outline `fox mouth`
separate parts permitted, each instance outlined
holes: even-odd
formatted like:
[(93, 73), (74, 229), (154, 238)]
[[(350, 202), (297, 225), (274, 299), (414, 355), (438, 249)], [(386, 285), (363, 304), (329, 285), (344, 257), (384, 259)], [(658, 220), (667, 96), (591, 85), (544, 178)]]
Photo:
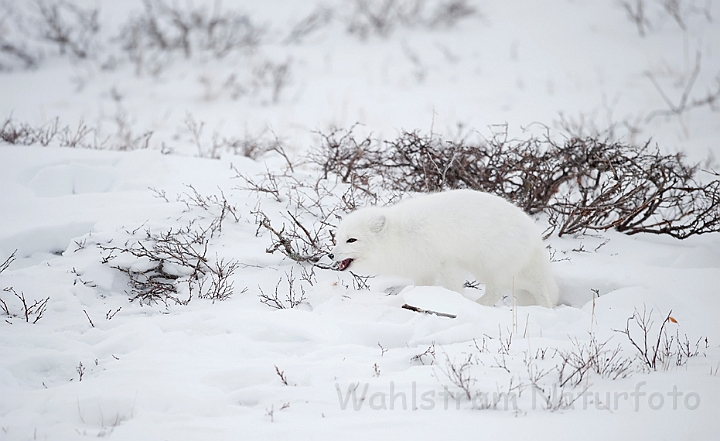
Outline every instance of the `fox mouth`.
[(353, 261), (355, 259), (349, 258), (348, 258), (339, 262), (338, 269), (339, 271), (343, 271), (347, 269)]

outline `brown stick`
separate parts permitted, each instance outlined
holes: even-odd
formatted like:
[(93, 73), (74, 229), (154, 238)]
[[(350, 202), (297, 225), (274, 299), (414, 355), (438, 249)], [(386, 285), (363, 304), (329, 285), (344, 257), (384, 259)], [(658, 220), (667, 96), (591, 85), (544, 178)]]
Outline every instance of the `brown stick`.
[(422, 309), (411, 305), (405, 304), (403, 304), (401, 308), (406, 309), (416, 312), (426, 314), (431, 314), (436, 315), (442, 317), (455, 318), (458, 316), (457, 315), (446, 313), (429, 310)]

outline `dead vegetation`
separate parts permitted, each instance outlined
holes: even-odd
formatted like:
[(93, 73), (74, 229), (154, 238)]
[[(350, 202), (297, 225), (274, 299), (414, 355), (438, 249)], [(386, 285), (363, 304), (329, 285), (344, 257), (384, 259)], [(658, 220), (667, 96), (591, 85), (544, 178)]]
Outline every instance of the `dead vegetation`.
[(0, 127), (0, 142), (15, 145), (33, 145), (74, 148), (128, 151), (148, 148), (153, 132), (149, 131), (138, 133), (134, 132), (125, 114), (118, 113), (113, 121), (116, 125), (116, 132), (108, 136), (101, 137), (97, 130), (89, 126), (85, 121), (81, 120), (74, 126), (61, 124), (59, 118), (40, 125), (34, 126), (28, 123), (15, 120), (12, 116), (7, 117)]
[(702, 20), (709, 22), (713, 21), (711, 1), (662, 0), (653, 1), (645, 0), (617, 0), (617, 4), (625, 11), (627, 19), (636, 26), (639, 36), (644, 38), (652, 31), (661, 26), (656, 26), (667, 18), (675, 22), (680, 29), (685, 33), (688, 29), (688, 23), (696, 18)]
[(460, 21), (471, 16), (478, 14), (477, 9), (466, 0), (444, 0), (432, 3), (428, 7), (428, 2), (421, 0), (354, 0), (352, 11), (346, 24), (346, 31), (364, 40), (371, 36), (388, 37), (395, 29), (403, 27), (423, 27), (428, 29), (445, 28), (450, 28), (454, 26)]
[[(281, 148), (275, 147), (276, 151), (287, 160), (287, 170), (282, 173), (267, 172), (263, 175), (252, 177), (236, 171), (236, 179), (243, 181), (236, 188), (256, 195), (260, 198), (258, 206), (252, 213), (255, 217), (257, 227), (256, 236), (263, 231), (270, 235), (271, 244), (267, 249), (268, 253), (280, 252), (294, 261), (317, 264), (320, 259), (327, 254), (334, 243), (334, 233), (338, 222), (344, 214), (369, 203), (378, 203), (380, 196), (367, 188), (355, 185), (345, 185), (336, 183), (322, 177), (291, 172), (292, 164)], [(270, 211), (264, 208), (263, 199), (269, 199), (282, 205), (285, 209)]]
[(697, 51), (695, 58), (695, 64), (690, 72), (675, 76), (671, 78), (673, 87), (681, 86), (682, 90), (679, 98), (673, 99), (669, 96), (668, 87), (663, 87), (654, 73), (650, 72), (646, 72), (646, 76), (651, 82), (667, 107), (668, 108), (655, 110), (649, 113), (645, 118), (648, 123), (657, 117), (675, 117), (679, 119), (686, 134), (688, 130), (683, 120), (684, 115), (691, 110), (703, 107), (707, 107), (712, 111), (717, 111), (720, 98), (720, 73), (716, 75), (714, 84), (702, 95), (698, 95), (693, 93), (699, 75), (700, 75), (702, 64), (701, 52)]
[[(462, 400), (468, 402), (475, 410), (503, 410), (520, 411), (526, 406), (552, 412), (574, 408), (574, 403), (588, 392), (588, 378), (593, 371), (593, 360), (599, 360), (605, 355), (601, 346), (590, 346), (582, 345), (583, 352), (577, 352), (578, 346), (562, 354), (557, 350), (541, 348), (532, 353), (528, 349), (519, 354), (511, 350), (512, 334), (506, 339), (485, 336), (481, 347), (475, 342), (474, 350), (464, 352), (459, 362), (446, 354), (444, 366), (440, 370), (457, 391), (452, 395), (458, 404)], [(482, 375), (478, 373), (485, 369), (492, 358), (492, 367), (502, 368), (506, 380), (499, 380), (492, 389), (482, 381)], [(578, 361), (572, 369), (572, 374), (568, 376), (569, 367), (567, 359)], [(523, 395), (528, 389), (531, 396)]]
[[(44, 316), (50, 297), (37, 300), (27, 300), (23, 291), (19, 293), (12, 287), (4, 287), (2, 292), (11, 294), (19, 303), (19, 312), (15, 312), (14, 308), (8, 305), (9, 299), (7, 302), (0, 296), (0, 313), (6, 315), (5, 322), (11, 324), (13, 318), (19, 318), (27, 323), (35, 324)], [(17, 249), (13, 253), (0, 264), (0, 274), (9, 268), (9, 267), (16, 259)]]
[(280, 287), (284, 278), (279, 279), (276, 285), (273, 293), (266, 294), (262, 288), (263, 287), (258, 287), (260, 294), (259, 293), (260, 302), (269, 306), (275, 309), (290, 309), (295, 308), (306, 301), (306, 293), (303, 286), (299, 284), (299, 292), (295, 285), (296, 280), (291, 269), (290, 272), (285, 274), (285, 278), (287, 287), (284, 298), (280, 292)]
[(10, 265), (14, 262), (16, 258), (15, 256), (17, 252), (17, 250), (16, 249), (13, 253), (0, 264), (0, 274), (9, 268)]
[[(520, 410), (526, 406), (553, 412), (574, 408), (580, 404), (586, 409), (590, 402), (598, 409), (611, 409), (610, 402), (603, 403), (599, 393), (590, 389), (599, 378), (612, 381), (628, 378), (638, 372), (644, 373), (687, 366), (690, 359), (702, 355), (709, 346), (707, 338), (692, 340), (686, 336), (680, 337), (679, 329), (670, 330), (670, 326), (677, 326), (677, 321), (669, 312), (660, 323), (656, 322), (653, 310), (635, 310), (624, 330), (615, 330), (628, 338), (614, 346), (609, 345), (611, 340), (599, 341), (592, 331), (587, 339), (570, 338), (570, 345), (558, 348), (516, 349), (513, 345), (513, 332), (508, 332), (504, 337), (501, 328), (497, 338), (485, 334), (480, 342), (474, 339), (467, 349), (452, 357), (446, 353), (440, 370), (454, 388), (453, 399), (470, 403), (473, 409)], [(426, 351), (411, 358), (412, 363), (429, 364), (436, 362), (434, 342)], [(487, 366), (504, 371), (494, 390), (483, 380)], [(613, 407), (618, 410), (617, 391)], [(522, 394), (529, 388), (531, 399)]]
[(8, 306), (7, 302), (0, 298), (0, 312), (8, 317), (4, 320), (8, 323), (11, 323), (11, 318), (19, 318), (27, 323), (35, 324), (44, 316), (50, 297), (37, 300), (27, 300), (23, 291), (19, 293), (12, 287), (4, 287), (3, 292), (12, 294), (20, 304), (19, 308), (20, 308), (19, 312), (15, 312)]
[(706, 337), (691, 341), (687, 335), (680, 337), (679, 329), (676, 329), (674, 334), (668, 330), (671, 326), (679, 324), (670, 311), (657, 326), (655, 319), (655, 313), (653, 309), (648, 310), (644, 307), (642, 312), (635, 309), (633, 315), (627, 319), (625, 328), (615, 331), (626, 336), (628, 340), (636, 351), (637, 358), (641, 363), (642, 368), (649, 371), (667, 370), (674, 366), (678, 367), (685, 366), (691, 358), (698, 356), (702, 348), (707, 350), (708, 342)]
[(212, 239), (221, 234), (225, 221), (232, 218), (236, 223), (239, 219), (235, 207), (229, 203), (222, 192), (218, 195), (204, 196), (188, 185), (190, 192), (178, 196), (178, 200), (187, 206), (188, 211), (198, 209), (203, 210), (183, 227), (156, 232), (146, 228), (142, 239), (135, 236), (142, 227), (126, 233), (131, 237), (122, 245), (103, 244), (98, 246), (106, 253), (101, 262), (128, 276), (130, 302), (136, 301), (142, 305), (163, 304), (166, 308), (170, 304), (187, 305), (194, 296), (214, 302), (226, 300), (234, 294), (235, 290), (232, 278), (239, 265), (234, 259), (212, 258), (208, 250)]
[(71, 2), (62, 0), (35, 0), (31, 2), (20, 2), (14, 5), (7, 2), (0, 3), (0, 29), (4, 30), (0, 34), (0, 70), (11, 70), (17, 68), (36, 68), (48, 53), (57, 53), (61, 56), (67, 56), (74, 61), (90, 59), (96, 57), (100, 44), (99, 33), (100, 29), (98, 8), (79, 6)]
[(357, 140), (351, 131), (333, 131), (323, 137), (323, 143), (309, 155), (309, 160), (319, 166), (324, 176), (334, 175), (340, 182), (400, 192), (432, 192), (458, 188), (467, 188), (489, 192), (510, 200), (530, 214), (546, 213), (554, 230), (559, 236), (612, 229), (628, 234), (646, 233), (665, 234), (682, 239), (690, 236), (720, 231), (720, 180), (700, 183), (697, 165), (687, 164), (681, 154), (664, 155), (648, 143), (638, 146), (614, 142), (605, 142), (597, 138), (570, 138), (561, 143), (546, 137), (517, 140), (509, 139), (505, 133), (497, 134), (489, 139), (473, 142), (445, 140), (434, 134), (424, 135), (417, 132), (404, 132), (397, 139), (380, 143), (364, 136)]
[(40, 14), (35, 24), (39, 39), (52, 43), (57, 46), (61, 55), (68, 54), (77, 59), (84, 59), (96, 56), (100, 26), (98, 19), (99, 15), (99, 8), (84, 8), (67, 1), (35, 0), (35, 4)]
[[(333, 227), (342, 214), (361, 206), (389, 202), (401, 194), (468, 188), (489, 192), (508, 199), (530, 214), (546, 213), (553, 232), (561, 236), (613, 229), (626, 234), (648, 233), (669, 235), (680, 239), (720, 231), (720, 179), (702, 180), (699, 165), (687, 163), (682, 154), (662, 154), (657, 146), (605, 141), (598, 137), (571, 137), (561, 142), (545, 137), (509, 139), (503, 131), (480, 141), (446, 140), (435, 134), (406, 131), (393, 140), (379, 142), (369, 137), (356, 137), (352, 130), (335, 130), (321, 135), (320, 145), (310, 151), (305, 160), (318, 167), (319, 175), (297, 175), (281, 141), (275, 136), (221, 137), (216, 133), (209, 144), (203, 137), (204, 123), (196, 121), (188, 114), (186, 125), (200, 157), (219, 158), (225, 151), (255, 158), (274, 151), (285, 159), (288, 171), (253, 177), (237, 174), (245, 183), (239, 187), (287, 204), (282, 227), (260, 210), (256, 213), (258, 226), (274, 235), (272, 251), (281, 250), (295, 260), (316, 262), (332, 242)], [(0, 141), (10, 144), (130, 150), (147, 148), (153, 132), (136, 135), (123, 124), (118, 123), (118, 135), (99, 140), (96, 131), (81, 121), (75, 127), (61, 126), (58, 119), (36, 127), (9, 118), (0, 127)]]
[(188, 58), (198, 52), (208, 53), (217, 58), (222, 58), (232, 52), (252, 48), (258, 44), (264, 32), (264, 28), (254, 23), (250, 17), (235, 10), (221, 10), (219, 2), (210, 10), (204, 6), (194, 7), (182, 7), (159, 0), (143, 0), (144, 10), (133, 17), (124, 25), (120, 38), (121, 46), (135, 66), (137, 74), (144, 72), (158, 74), (171, 59), (172, 55), (176, 53)]
[(558, 368), (558, 379), (560, 387), (570, 384), (577, 386), (583, 383), (589, 374), (595, 374), (602, 378), (607, 378), (613, 380), (626, 378), (632, 375), (633, 359), (623, 356), (620, 344), (612, 348), (606, 348), (610, 340), (599, 343), (595, 335), (591, 334), (588, 343), (581, 342), (577, 339), (571, 339), (572, 349), (556, 351), (560, 361)]

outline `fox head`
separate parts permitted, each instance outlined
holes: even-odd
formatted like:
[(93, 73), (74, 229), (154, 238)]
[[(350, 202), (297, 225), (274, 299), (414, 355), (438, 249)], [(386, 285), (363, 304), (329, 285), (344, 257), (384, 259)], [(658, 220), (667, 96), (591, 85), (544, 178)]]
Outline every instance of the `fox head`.
[(336, 245), (332, 250), (329, 257), (339, 264), (338, 269), (343, 272), (349, 268), (359, 271), (373, 271), (373, 262), (377, 257), (378, 246), (384, 239), (388, 221), (381, 207), (368, 207), (356, 211), (345, 217), (339, 226), (335, 237)]

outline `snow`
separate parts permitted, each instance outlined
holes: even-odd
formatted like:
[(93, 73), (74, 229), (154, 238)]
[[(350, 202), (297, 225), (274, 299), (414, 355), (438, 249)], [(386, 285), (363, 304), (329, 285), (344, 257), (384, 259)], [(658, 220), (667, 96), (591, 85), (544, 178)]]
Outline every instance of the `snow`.
[[(352, 275), (316, 268), (313, 284), (301, 280), (302, 266), (276, 252), (269, 255), (270, 235), (257, 227), (254, 211), (261, 207), (279, 227), (288, 202), (242, 189), (236, 170), (250, 177), (284, 170), (286, 160), (273, 151), (254, 160), (222, 150), (219, 159), (209, 159), (213, 137), (280, 139), (294, 162), (320, 141), (316, 132), (361, 123), (357, 130), (388, 140), (404, 129), (455, 135), (475, 130), (484, 136), (506, 123), (512, 136), (547, 126), (558, 137), (563, 133), (559, 120), (585, 122), (584, 131), (614, 125), (619, 140), (642, 142), (650, 138), (664, 151), (684, 151), (693, 162), (719, 156), (720, 119), (710, 106), (692, 108), (679, 116), (649, 116), (668, 105), (648, 77), (648, 72), (677, 104), (700, 52), (702, 65), (690, 98), (697, 99), (718, 86), (720, 23), (701, 14), (704, 1), (684, 2), (688, 27), (684, 32), (659, 5), (648, 3), (649, 30), (643, 39), (616, 1), (472, 2), (481, 13), (450, 28), (396, 27), (387, 38), (371, 35), (365, 41), (345, 31), (354, 1), (323, 2), (335, 11), (331, 22), (297, 43), (281, 44), (293, 25), (316, 8), (314, 2), (223, 2), (223, 10), (244, 10), (268, 29), (259, 47), (217, 59), (199, 53), (188, 59), (178, 55), (157, 76), (135, 73), (135, 66), (122, 60), (114, 70), (100, 69), (100, 60), (70, 61), (48, 45), (37, 69), (0, 71), (0, 116), (36, 126), (59, 118), (61, 126), (88, 125), (99, 149), (61, 147), (56, 139), (49, 146), (0, 144), (0, 263), (17, 250), (16, 259), (0, 276), (0, 288), (11, 287), (30, 302), (50, 299), (40, 319), (0, 316), (0, 439), (78, 439), (91, 436), (118, 439), (532, 439), (716, 439), (720, 397), (720, 237), (715, 233), (682, 240), (650, 235), (626, 236), (616, 232), (549, 239), (563, 303), (555, 308), (498, 306), (490, 308), (475, 303), (480, 291), (467, 288), (464, 296), (438, 287), (412, 287), (388, 278), (369, 279), (370, 290), (355, 290)], [(203, 196), (224, 194), (237, 211), (238, 220), (228, 217), (209, 245), (210, 260), (233, 259), (240, 265), (231, 278), (236, 292), (227, 301), (193, 298), (187, 305), (128, 302), (128, 276), (102, 262), (104, 249), (195, 222), (205, 226), (215, 212), (185, 203), (190, 185)], [(628, 378), (612, 379), (593, 373), (570, 394), (588, 393), (568, 408), (545, 411), (541, 396), (529, 386), (528, 359), (533, 369), (551, 371), (575, 343), (587, 345), (593, 337), (634, 360)], [(699, 354), (680, 366), (644, 371), (627, 337), (620, 333), (635, 310), (653, 311), (656, 328), (672, 310), (667, 333), (699, 344)], [(275, 103), (267, 86), (233, 100), (228, 80), (233, 73), (243, 81), (266, 61), (290, 64), (290, 77)], [(522, 382), (516, 408), (481, 409), (481, 402), (468, 400), (448, 376), (449, 362), (458, 366), (471, 356), (472, 391), (490, 395)], [(127, 17), (142, 10), (142, 2), (75, 2), (80, 6), (100, 5), (106, 58), (112, 54), (113, 37)], [(284, 300), (290, 276), (307, 297), (297, 308), (276, 310), (260, 302), (258, 295), (278, 290)], [(135, 138), (152, 129), (148, 149), (118, 151), (124, 140)], [(458, 315), (454, 319), (402, 310), (404, 304)], [(6, 289), (0, 296), (13, 314), (22, 311), (21, 301)], [(309, 165), (295, 167), (298, 180), (310, 179), (316, 173)], [(139, 268), (149, 263), (124, 254), (115, 260)], [(203, 124), (199, 148), (187, 123)], [(15, 1), (16, 10), (31, 11), (33, 5)], [(552, 372), (540, 381), (550, 388)]]

